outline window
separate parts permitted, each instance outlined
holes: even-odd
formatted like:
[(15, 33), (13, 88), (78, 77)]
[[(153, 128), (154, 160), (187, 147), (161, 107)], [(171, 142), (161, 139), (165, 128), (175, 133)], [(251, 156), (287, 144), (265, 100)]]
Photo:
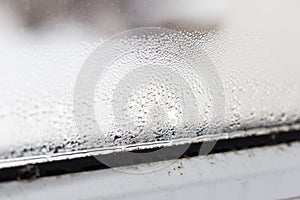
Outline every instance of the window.
[(52, 1), (40, 3), (32, 1), (17, 1), (1, 2), (0, 33), (0, 90), (2, 94), (0, 100), (0, 168), (12, 162), (28, 162), (38, 158), (46, 160), (54, 159), (58, 155), (67, 155), (98, 150), (112, 151), (152, 147), (171, 146), (177, 143), (187, 143), (205, 140), (209, 138), (217, 139), (267, 134), (281, 130), (298, 130), (300, 115), (300, 69), (298, 11), (299, 3), (294, 1), (280, 1), (248, 2), (247, 6), (225, 0), (217, 1), (179, 1), (175, 3), (170, 1), (116, 1), (83, 1), (63, 3)]

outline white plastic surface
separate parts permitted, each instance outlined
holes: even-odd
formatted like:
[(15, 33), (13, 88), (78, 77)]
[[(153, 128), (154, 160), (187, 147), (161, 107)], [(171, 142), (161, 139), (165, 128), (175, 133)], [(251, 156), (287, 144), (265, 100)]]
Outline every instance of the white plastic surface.
[(69, 199), (114, 199), (118, 200), (125, 199), (188, 199), (228, 199), (232, 200), (239, 199), (285, 199), (300, 196), (299, 184), (300, 174), (300, 143), (296, 142), (291, 145), (282, 145), (245, 150), (191, 158), (178, 160), (169, 166), (157, 171), (148, 173), (137, 173), (140, 169), (150, 171), (158, 168), (158, 166), (166, 164), (161, 162), (127, 167), (126, 172), (130, 171), (133, 173), (126, 173), (113, 169), (109, 169), (52, 177), (42, 178), (37, 180), (2, 183), (0, 185), (0, 199), (7, 200)]

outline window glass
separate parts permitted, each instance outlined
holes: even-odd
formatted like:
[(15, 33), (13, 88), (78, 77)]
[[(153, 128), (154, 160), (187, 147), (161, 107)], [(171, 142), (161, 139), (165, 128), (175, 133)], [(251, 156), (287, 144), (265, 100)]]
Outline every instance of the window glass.
[(0, 2), (0, 95), (0, 159), (17, 158), (30, 156), (47, 155), (99, 148), (120, 147), (131, 145), (148, 144), (214, 136), (218, 137), (236, 134), (242, 136), (251, 133), (264, 133), (281, 128), (288, 129), (297, 129), (300, 117), (300, 42), (299, 11), (300, 5), (298, 1), (250, 0), (241, 2), (232, 0), (150, 1), (139, 0), (111, 1), (21, 1), (13, 0)]

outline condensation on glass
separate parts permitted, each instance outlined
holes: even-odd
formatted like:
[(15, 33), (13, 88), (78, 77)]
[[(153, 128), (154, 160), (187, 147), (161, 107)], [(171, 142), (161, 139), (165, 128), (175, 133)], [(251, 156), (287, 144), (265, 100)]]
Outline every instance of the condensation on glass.
[[(3, 0), (0, 9), (0, 94), (0, 159), (13, 158), (61, 153), (92, 149), (170, 141), (183, 138), (191, 139), (199, 137), (205, 138), (216, 134), (220, 136), (233, 134), (246, 135), (252, 130), (263, 133), (275, 128), (298, 128), (300, 116), (300, 50), (300, 29), (298, 25), (300, 3), (292, 0), (285, 1), (257, 0), (241, 2), (232, 0), (150, 1), (139, 0), (109, 1), (7, 1)], [(95, 87), (93, 108), (95, 119), (92, 123), (100, 127), (98, 131), (90, 132), (89, 118), (81, 116), (87, 125), (79, 128), (74, 115), (74, 90), (79, 73), (89, 56), (109, 40), (116, 42), (115, 37), (123, 44), (130, 46), (130, 51), (117, 58), (113, 59), (101, 75)], [(219, 93), (220, 108), (213, 107), (212, 103), (219, 95), (212, 95), (208, 84), (214, 85), (213, 76), (207, 84), (207, 78), (200, 75), (190, 68), (197, 59), (208, 59), (211, 66), (216, 70), (218, 78), (222, 84)], [(126, 31), (146, 27), (160, 27), (160, 34), (140, 35), (128, 37)], [(223, 108), (222, 118), (214, 118), (212, 112)], [(189, 121), (181, 123), (186, 114)], [(202, 57), (197, 52), (204, 52), (206, 57)], [(168, 43), (171, 48), (165, 48)]]

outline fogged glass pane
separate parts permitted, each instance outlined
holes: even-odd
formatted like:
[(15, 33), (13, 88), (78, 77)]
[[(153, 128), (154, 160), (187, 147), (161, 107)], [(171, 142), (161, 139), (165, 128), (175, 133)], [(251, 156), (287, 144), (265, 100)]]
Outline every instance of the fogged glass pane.
[(280, 127), (297, 129), (300, 117), (300, 54), (299, 2), (291, 0), (285, 1), (270, 0), (241, 2), (232, 0), (170, 1), (116, 0), (106, 1), (1, 1), (0, 22), (0, 89), (1, 93), (0, 104), (0, 159), (53, 154), (98, 148), (119, 147), (157, 142), (165, 142), (186, 139), (204, 138), (215, 135), (248, 135), (251, 131), (255, 133), (266, 133)]

